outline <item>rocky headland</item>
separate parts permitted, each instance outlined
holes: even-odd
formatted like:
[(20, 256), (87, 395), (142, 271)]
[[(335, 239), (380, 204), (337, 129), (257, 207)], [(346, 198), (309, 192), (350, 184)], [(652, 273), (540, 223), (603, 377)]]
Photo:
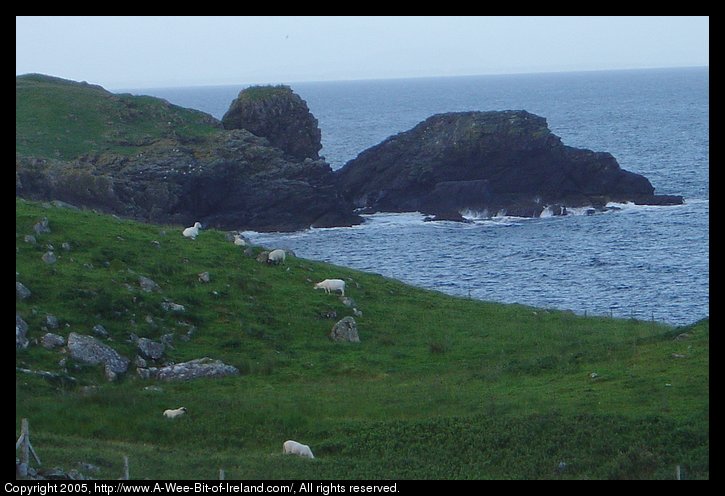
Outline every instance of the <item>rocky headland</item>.
[(363, 221), (357, 213), (419, 211), (432, 215), (431, 220), (463, 220), (461, 214), (471, 210), (480, 215), (508, 214), (535, 218), (547, 209), (554, 215), (566, 214), (569, 207), (603, 208), (609, 201), (664, 205), (683, 203), (681, 196), (656, 195), (647, 177), (623, 170), (611, 154), (565, 146), (549, 129), (545, 118), (523, 111), (464, 112), (439, 114), (366, 150), (335, 173), (318, 153), (322, 147), (320, 127), (304, 101), (287, 86), (250, 87), (240, 92), (221, 121), (199, 111), (178, 107), (158, 98), (111, 93), (98, 86), (35, 74), (16, 77), (16, 196), (37, 200), (57, 200), (147, 222), (191, 225), (198, 220), (204, 227), (264, 231), (293, 231), (313, 227), (351, 226)]
[(337, 172), (343, 193), (360, 209), (371, 212), (380, 211), (390, 212), (419, 211), (444, 219), (461, 219), (460, 212), (473, 211), (481, 215), (505, 214), (528, 217), (539, 216), (546, 207), (555, 215), (566, 214), (566, 207), (587, 207), (602, 208), (609, 202), (630, 202), (661, 205), (680, 204), (683, 200), (681, 196), (655, 195), (653, 187), (645, 176), (623, 170), (611, 154), (566, 146), (549, 129), (545, 118), (523, 111), (492, 111), (447, 113), (432, 116), (410, 130), (393, 136), (361, 153)]
[[(97, 86), (38, 75), (16, 77), (16, 196), (39, 200), (58, 200), (148, 222), (190, 225), (199, 220), (205, 227), (265, 231), (292, 231), (306, 228), (353, 225), (361, 221), (350, 204), (338, 192), (331, 167), (317, 155), (321, 147), (319, 127), (303, 101), (287, 87), (251, 88), (244, 90), (232, 104), (228, 116), (253, 116), (257, 125), (225, 117), (226, 131), (219, 121), (204, 113), (175, 106), (157, 98), (113, 94)], [(290, 131), (297, 123), (298, 133)]]

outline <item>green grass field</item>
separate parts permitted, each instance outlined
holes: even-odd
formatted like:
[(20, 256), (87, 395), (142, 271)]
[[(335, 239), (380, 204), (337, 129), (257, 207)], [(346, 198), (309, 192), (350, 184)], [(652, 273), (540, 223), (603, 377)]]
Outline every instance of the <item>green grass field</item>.
[(210, 116), (201, 112), (176, 106), (158, 98), (110, 93), (101, 87), (38, 74), (16, 76), (16, 155), (65, 160), (71, 160), (80, 156), (109, 152), (122, 155), (143, 152), (144, 147), (165, 139), (188, 141), (204, 140), (218, 132)]
[[(679, 464), (686, 479), (709, 479), (709, 320), (680, 329), (650, 321), (577, 316), (571, 312), (482, 302), (415, 288), (382, 276), (293, 257), (280, 266), (261, 265), (215, 231), (204, 229), (195, 241), (181, 237), (182, 226), (147, 225), (98, 214), (16, 200), (16, 279), (32, 290), (31, 298), (16, 301), (16, 310), (28, 323), (30, 340), (42, 337), (46, 314), (58, 316), (61, 334), (88, 333), (99, 323), (111, 333), (111, 345), (129, 359), (136, 355), (128, 334), (155, 339), (173, 332), (175, 348), (167, 350), (167, 360), (177, 362), (207, 356), (238, 367), (240, 376), (170, 383), (139, 379), (133, 367), (119, 382), (107, 383), (101, 368), (67, 361), (67, 373), (78, 381), (73, 385), (16, 372), (16, 438), (22, 417), (30, 420), (33, 445), (45, 465), (71, 469), (86, 461), (101, 468), (93, 477), (114, 478), (121, 476), (123, 455), (129, 456), (131, 479), (214, 479), (222, 467), (228, 479), (610, 479), (672, 479)], [(361, 343), (334, 343), (326, 337), (336, 320), (353, 313), (335, 296), (311, 289), (314, 282), (333, 277), (347, 280), (347, 293), (364, 314), (357, 319)], [(16, 367), (61, 372), (63, 353), (33, 345), (16, 353)], [(281, 455), (282, 443), (289, 438), (311, 445), (316, 460)], [(41, 218), (48, 217), (52, 233), (37, 235), (36, 246), (23, 240)], [(141, 274), (159, 283), (160, 292), (144, 293), (137, 282)], [(182, 315), (171, 315), (160, 308), (165, 298), (187, 307)], [(184, 405), (189, 414), (174, 420), (163, 418), (162, 411)], [(59, 261), (49, 266), (40, 259), (52, 244)], [(209, 283), (199, 282), (197, 274), (207, 270), (212, 277)], [(194, 328), (190, 341), (180, 339)], [(333, 310), (338, 319), (322, 317)], [(688, 339), (672, 339), (687, 331)]]

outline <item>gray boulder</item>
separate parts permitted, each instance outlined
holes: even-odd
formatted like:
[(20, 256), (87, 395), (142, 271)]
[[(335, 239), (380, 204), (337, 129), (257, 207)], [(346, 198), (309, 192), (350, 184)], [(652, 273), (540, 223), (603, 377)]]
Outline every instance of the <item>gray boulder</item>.
[(144, 358), (153, 360), (157, 360), (163, 356), (165, 349), (164, 343), (155, 342), (147, 338), (139, 338), (136, 344), (140, 355)]
[(24, 349), (28, 347), (29, 341), (27, 337), (28, 325), (22, 318), (19, 314), (16, 313), (16, 349)]
[(20, 298), (22, 300), (27, 298), (31, 296), (31, 291), (25, 286), (21, 283), (16, 281), (16, 297)]
[(227, 365), (220, 361), (205, 357), (187, 362), (167, 366), (159, 368), (153, 367), (143, 369), (139, 368), (137, 371), (140, 377), (146, 379), (155, 379), (169, 381), (185, 381), (205, 377), (221, 377), (239, 374), (239, 370), (235, 367)]
[(54, 264), (57, 262), (57, 258), (53, 251), (49, 251), (45, 253), (44, 253), (41, 258), (45, 263), (50, 264)]
[(360, 342), (356, 322), (354, 318), (348, 315), (336, 323), (333, 327), (329, 336), (332, 340), (340, 342)]
[(47, 349), (53, 349), (61, 347), (65, 344), (65, 339), (63, 336), (49, 332), (42, 336), (40, 345)]
[(93, 365), (104, 364), (106, 378), (110, 381), (117, 379), (119, 375), (127, 371), (129, 363), (129, 359), (123, 357), (111, 347), (99, 341), (95, 338), (91, 336), (83, 335), (72, 332), (68, 338), (68, 348), (71, 358), (80, 362)]
[(161, 303), (161, 305), (162, 309), (168, 312), (178, 313), (182, 313), (185, 312), (185, 308), (183, 305), (174, 303), (174, 302), (169, 301), (165, 301)]
[(51, 231), (49, 227), (49, 222), (47, 217), (43, 217), (39, 222), (34, 225), (33, 229), (36, 234), (39, 234), (50, 233)]
[(96, 324), (92, 329), (93, 334), (98, 337), (102, 338), (106, 338), (110, 337), (108, 332), (103, 325), (99, 324)]
[(46, 326), (50, 329), (58, 329), (60, 326), (60, 324), (57, 317), (53, 315), (49, 314), (47, 315), (46, 316)]
[(139, 276), (139, 284), (142, 290), (145, 292), (159, 291), (161, 288), (156, 282), (149, 278), (144, 276)]

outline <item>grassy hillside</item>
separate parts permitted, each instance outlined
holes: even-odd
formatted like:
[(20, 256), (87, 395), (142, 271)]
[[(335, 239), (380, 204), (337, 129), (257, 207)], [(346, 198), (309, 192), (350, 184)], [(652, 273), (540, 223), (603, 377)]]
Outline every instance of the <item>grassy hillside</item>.
[[(182, 238), (180, 226), (158, 226), (16, 200), (16, 279), (33, 291), (30, 299), (16, 299), (16, 310), (28, 323), (30, 340), (41, 337), (47, 313), (59, 317), (61, 334), (88, 333), (99, 323), (111, 333), (110, 344), (129, 359), (136, 356), (128, 334), (155, 339), (174, 332), (174, 348), (166, 351), (168, 360), (179, 362), (208, 355), (240, 368), (241, 376), (176, 383), (140, 380), (132, 369), (120, 382), (107, 383), (100, 368), (66, 361), (67, 371), (78, 383), (60, 383), (17, 371), (16, 375), (16, 437), (23, 417), (30, 419), (33, 443), (45, 466), (76, 468), (81, 461), (100, 467), (96, 477), (118, 478), (124, 454), (130, 457), (131, 478), (194, 479), (214, 478), (223, 467), (228, 479), (537, 478), (672, 478), (679, 463), (686, 478), (709, 478), (709, 321), (703, 320), (687, 328), (674, 328), (653, 322), (577, 316), (569, 312), (481, 302), (414, 288), (378, 275), (292, 257), (282, 266), (261, 265), (215, 231), (203, 231), (195, 241)], [(313, 283), (328, 277), (343, 277), (362, 317), (357, 318), (361, 344), (334, 343), (326, 337), (335, 321), (353, 313), (335, 296), (312, 290)], [(60, 372), (62, 353), (34, 345), (16, 352), (17, 367)], [(311, 445), (316, 460), (281, 455), (281, 445), (288, 438)], [(42, 217), (48, 217), (52, 233), (37, 235), (36, 245), (23, 241)], [(159, 283), (160, 292), (144, 293), (137, 282), (141, 274)], [(165, 298), (185, 306), (186, 313), (172, 316), (160, 307)], [(189, 414), (173, 421), (163, 418), (162, 411), (184, 405)], [(49, 266), (40, 259), (52, 244), (59, 261)], [(208, 270), (211, 282), (200, 283), (197, 274)], [(688, 339), (672, 339), (685, 331)], [(338, 319), (323, 316), (334, 310)], [(190, 341), (181, 339), (193, 329)]]
[(37, 74), (16, 76), (16, 153), (23, 156), (69, 160), (84, 154), (107, 152), (123, 154), (139, 153), (139, 146), (145, 146), (166, 138), (172, 138), (191, 141), (203, 139), (214, 133), (219, 126), (218, 122), (205, 113), (172, 105), (162, 99), (145, 96), (133, 96), (129, 94), (113, 94), (98, 86)]

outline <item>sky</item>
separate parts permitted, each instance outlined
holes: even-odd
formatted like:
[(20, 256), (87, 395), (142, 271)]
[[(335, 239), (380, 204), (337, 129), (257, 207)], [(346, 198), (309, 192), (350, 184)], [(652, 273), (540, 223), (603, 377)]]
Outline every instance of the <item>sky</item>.
[(290, 16), (99, 16), (66, 16), (60, 17), (16, 16), (16, 74), (40, 73), (97, 84), (110, 89), (236, 84), (269, 84), (320, 81), (625, 69), (700, 66), (709, 66), (709, 17), (653, 16), (484, 16), (446, 17)]

